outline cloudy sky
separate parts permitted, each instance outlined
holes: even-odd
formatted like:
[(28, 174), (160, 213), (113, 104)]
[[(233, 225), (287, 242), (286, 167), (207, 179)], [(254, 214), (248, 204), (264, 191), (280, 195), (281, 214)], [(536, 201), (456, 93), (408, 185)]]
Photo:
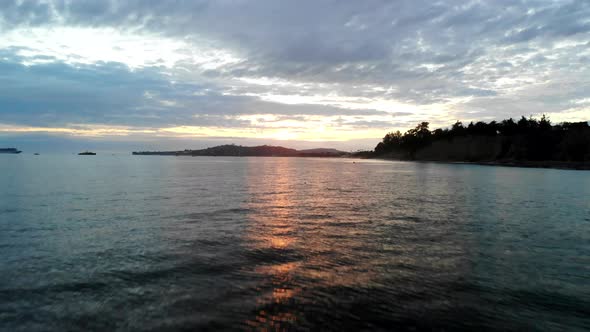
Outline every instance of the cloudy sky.
[(429, 121), (433, 127), (445, 127), (457, 120), (494, 120), (547, 113), (553, 122), (590, 120), (590, 1), (508, 0), (473, 1), (391, 0), (338, 1), (216, 0), (165, 1), (161, 0), (131, 1), (32, 0), (11, 1), (0, 1), (0, 142), (53, 145), (68, 142), (92, 142), (128, 148), (160, 147), (195, 148), (230, 142), (247, 145), (265, 142), (293, 147), (334, 146), (345, 149), (372, 148), (387, 131), (408, 129), (420, 121)]

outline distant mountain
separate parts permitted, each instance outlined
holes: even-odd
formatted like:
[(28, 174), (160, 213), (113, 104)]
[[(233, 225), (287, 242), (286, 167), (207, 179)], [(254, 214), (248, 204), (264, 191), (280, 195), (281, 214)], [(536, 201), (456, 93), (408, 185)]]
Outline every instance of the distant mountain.
[(278, 156), (301, 157), (333, 157), (347, 155), (347, 153), (339, 150), (326, 148), (299, 150), (292, 149), (279, 146), (272, 146), (266, 145), (250, 147), (231, 144), (229, 145), (223, 145), (197, 150), (169, 151), (151, 151), (133, 152), (132, 155), (165, 155), (188, 156)]

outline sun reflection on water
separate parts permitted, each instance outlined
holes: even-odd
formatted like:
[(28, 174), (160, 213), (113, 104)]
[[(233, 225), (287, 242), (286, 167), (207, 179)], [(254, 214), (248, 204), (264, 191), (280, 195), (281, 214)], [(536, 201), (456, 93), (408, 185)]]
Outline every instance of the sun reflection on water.
[[(401, 201), (392, 203), (392, 191), (380, 189), (374, 184), (366, 183), (353, 164), (321, 161), (307, 169), (300, 166), (303, 161), (293, 158), (271, 158), (252, 161), (246, 177), (249, 197), (245, 204), (248, 215), (248, 223), (242, 239), (251, 264), (246, 272), (257, 280), (254, 308), (245, 325), (261, 330), (287, 330), (296, 326), (304, 326), (309, 321), (308, 310), (321, 312), (333, 296), (346, 292), (350, 296), (337, 305), (345, 306), (370, 294), (372, 300), (390, 301), (389, 295), (380, 293), (380, 289), (396, 289), (399, 294), (429, 292), (430, 284), (416, 282), (424, 271), (440, 273), (445, 280), (454, 280), (459, 271), (455, 256), (463, 250), (455, 244), (436, 240), (422, 241), (423, 236), (435, 238), (450, 231), (451, 224), (432, 221), (427, 212)], [(416, 224), (422, 220), (421, 233), (417, 233)], [(437, 211), (438, 216), (444, 217), (444, 211)], [(405, 289), (403, 285), (411, 285), (412, 289)], [(370, 208), (379, 205), (379, 210)]]
[[(296, 208), (292, 189), (295, 184), (291, 176), (273, 176), (274, 181), (270, 181), (262, 174), (253, 169), (248, 176), (248, 182), (252, 197), (257, 197), (247, 204), (250, 211), (263, 211), (263, 213), (253, 213), (249, 215), (251, 226), (246, 235), (250, 250), (263, 255), (267, 255), (280, 262), (257, 266), (253, 271), (265, 280), (260, 290), (260, 295), (256, 300), (257, 312), (254, 318), (245, 322), (248, 326), (262, 330), (281, 330), (297, 321), (296, 313), (287, 309), (289, 303), (300, 290), (294, 283), (293, 277), (297, 269), (301, 266), (301, 262), (281, 262), (283, 256), (291, 252), (297, 241), (295, 236), (296, 228), (293, 212)], [(288, 168), (288, 159), (277, 159), (284, 163), (277, 166), (274, 170)]]

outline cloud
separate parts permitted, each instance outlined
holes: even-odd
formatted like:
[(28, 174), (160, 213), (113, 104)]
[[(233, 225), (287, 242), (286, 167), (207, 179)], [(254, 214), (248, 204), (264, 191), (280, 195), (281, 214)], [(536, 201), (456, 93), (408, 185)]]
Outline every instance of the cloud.
[[(13, 56), (12, 61), (0, 63), (0, 79), (6, 84), (0, 91), (0, 102), (3, 106), (0, 111), (2, 122), (6, 124), (19, 124), (31, 126), (66, 126), (72, 123), (135, 126), (154, 128), (181, 125), (227, 127), (242, 127), (250, 125), (250, 122), (237, 121), (230, 116), (242, 114), (266, 113), (289, 116), (318, 115), (328, 116), (335, 115), (389, 115), (383, 111), (356, 109), (346, 109), (328, 105), (287, 104), (265, 101), (254, 96), (247, 96), (224, 94), (222, 87), (197, 83), (171, 83), (166, 76), (152, 68), (132, 70), (121, 63), (99, 63), (92, 65), (80, 65), (75, 67), (59, 62), (28, 66), (21, 64), (22, 57)], [(3, 56), (6, 60), (9, 54), (4, 52)]]
[[(376, 128), (370, 135), (389, 127), (402, 130), (413, 126), (412, 121), (429, 121), (442, 125), (464, 118), (493, 119), (540, 113), (585, 115), (585, 109), (571, 101), (587, 98), (590, 51), (590, 3), (586, 1), (454, 1), (436, 2), (424, 0), (380, 1), (302, 1), (188, 0), (171, 3), (163, 1), (98, 1), (25, 0), (0, 2), (0, 123), (11, 125), (64, 128), (71, 124), (103, 125), (158, 129), (185, 126), (203, 128), (229, 128), (255, 131), (276, 121), (251, 122), (245, 115), (270, 114), (284, 122), (322, 117), (333, 126), (332, 130), (349, 134), (349, 128)], [(361, 117), (353, 121), (334, 121), (339, 117)]]

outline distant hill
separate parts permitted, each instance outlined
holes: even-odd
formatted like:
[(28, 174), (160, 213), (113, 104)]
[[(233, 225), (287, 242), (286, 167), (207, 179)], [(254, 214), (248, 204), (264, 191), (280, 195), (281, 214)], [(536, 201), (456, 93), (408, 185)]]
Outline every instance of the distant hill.
[(299, 153), (312, 154), (327, 154), (340, 155), (347, 154), (347, 152), (341, 151), (336, 149), (328, 148), (314, 148), (316, 149), (312, 149), (298, 150)]
[(279, 146), (274, 146), (266, 145), (250, 147), (231, 144), (229, 145), (223, 145), (197, 150), (167, 151), (151, 151), (133, 152), (132, 155), (164, 155), (187, 156), (277, 156), (300, 157), (334, 157), (346, 155), (348, 153), (339, 150), (326, 148), (299, 150), (292, 149)]

